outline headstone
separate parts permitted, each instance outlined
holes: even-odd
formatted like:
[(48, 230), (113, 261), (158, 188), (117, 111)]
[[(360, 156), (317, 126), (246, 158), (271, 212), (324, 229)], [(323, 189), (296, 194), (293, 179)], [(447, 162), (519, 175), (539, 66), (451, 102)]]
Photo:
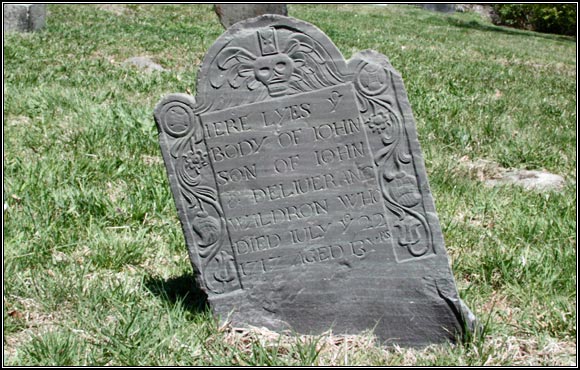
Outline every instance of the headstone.
[(275, 4), (261, 3), (254, 3), (252, 4), (215, 4), (214, 9), (220, 20), (220, 21), (224, 28), (228, 28), (238, 22), (247, 19), (267, 14), (275, 14), (287, 16), (288, 14), (286, 4), (274, 3)]
[(155, 110), (161, 149), (197, 282), (206, 293), (214, 314), (236, 326), (251, 325), (315, 335), (331, 329), (335, 333), (357, 333), (371, 329), (386, 344), (417, 346), (456, 340), (473, 319), (458, 297), (428, 183), (411, 109), (401, 78), (386, 57), (374, 51), (359, 52), (347, 62), (329, 38), (313, 25), (289, 17), (268, 15), (241, 22), (227, 30), (208, 51), (198, 74), (197, 97), (173, 93), (160, 100)]
[(3, 4), (3, 16), (4, 24), (3, 26), (4, 32), (30, 32), (37, 31), (44, 27), (46, 23), (46, 4)]
[(455, 4), (434, 3), (436, 4), (416, 4), (419, 6), (427, 10), (438, 12), (448, 13), (452, 13), (455, 12), (456, 8), (456, 4)]

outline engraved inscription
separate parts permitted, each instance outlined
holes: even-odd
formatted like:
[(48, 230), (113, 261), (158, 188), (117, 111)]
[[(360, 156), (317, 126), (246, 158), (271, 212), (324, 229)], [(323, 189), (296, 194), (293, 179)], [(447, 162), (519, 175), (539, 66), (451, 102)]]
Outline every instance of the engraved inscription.
[[(371, 239), (356, 239), (356, 232), (373, 230), (390, 233), (373, 157), (369, 147), (363, 120), (359, 115), (352, 84), (342, 84), (318, 92), (326, 95), (330, 104), (309, 104), (309, 93), (298, 94), (284, 99), (246, 105), (201, 115), (209, 157), (217, 179), (218, 192), (225, 207), (224, 216), (242, 278), (296, 266), (295, 261), (301, 261), (300, 265), (329, 261), (335, 258), (358, 260), (379, 249), (387, 256), (385, 242), (379, 246), (371, 245)], [(340, 222), (343, 214), (355, 220), (348, 231)], [(344, 240), (345, 232), (352, 235), (353, 240)], [(269, 259), (275, 257), (277, 262), (274, 266)]]

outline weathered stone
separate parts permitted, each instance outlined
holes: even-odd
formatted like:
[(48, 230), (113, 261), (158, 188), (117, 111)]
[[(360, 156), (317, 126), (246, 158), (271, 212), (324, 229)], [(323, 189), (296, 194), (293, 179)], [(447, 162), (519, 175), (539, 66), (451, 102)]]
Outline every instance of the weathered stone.
[(474, 327), (475, 319), (458, 297), (429, 187), (411, 108), (400, 76), (384, 56), (374, 51), (362, 51), (347, 62), (329, 38), (313, 25), (287, 17), (270, 15), (246, 20), (227, 30), (208, 51), (198, 74), (197, 97), (172, 93), (161, 100), (155, 110), (161, 149), (198, 285), (205, 291), (215, 314), (237, 326), (263, 326), (275, 330), (291, 329), (303, 334), (318, 334), (331, 329), (336, 333), (356, 333), (371, 329), (386, 344), (417, 346), (456, 340), (468, 326)]
[(148, 57), (140, 56), (132, 57), (124, 61), (124, 64), (133, 65), (141, 69), (146, 73), (150, 73), (154, 71), (164, 71), (165, 69), (160, 65), (154, 62)]
[(3, 26), (4, 32), (29, 32), (38, 31), (46, 25), (46, 4), (3, 4), (3, 16), (4, 24)]
[(543, 171), (503, 168), (497, 163), (489, 160), (479, 159), (472, 161), (466, 155), (458, 160), (461, 167), (465, 168), (470, 176), (482, 182), (487, 186), (515, 185), (523, 187), (527, 190), (542, 191), (561, 191), (567, 183), (562, 176)]
[(254, 4), (215, 4), (214, 9), (219, 18), (221, 23), (225, 28), (229, 28), (237, 22), (267, 14), (274, 14), (287, 16), (288, 14), (286, 4), (252, 3)]
[(507, 170), (500, 175), (494, 178), (486, 180), (486, 185), (493, 186), (511, 184), (521, 186), (527, 190), (544, 191), (559, 191), (563, 189), (565, 185), (565, 181), (563, 177), (543, 171), (523, 170)]

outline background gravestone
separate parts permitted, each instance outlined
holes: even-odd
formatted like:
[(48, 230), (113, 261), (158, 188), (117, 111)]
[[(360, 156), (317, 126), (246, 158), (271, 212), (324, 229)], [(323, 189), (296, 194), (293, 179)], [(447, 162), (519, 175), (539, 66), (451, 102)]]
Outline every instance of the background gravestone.
[(214, 9), (219, 18), (222, 25), (227, 28), (240, 21), (247, 19), (252, 18), (266, 14), (275, 14), (287, 16), (288, 14), (286, 4), (277, 4), (255, 3), (253, 4), (215, 4)]
[(288, 17), (268, 15), (241, 22), (227, 30), (209, 49), (198, 74), (197, 97), (172, 93), (160, 101), (155, 110), (161, 149), (197, 281), (206, 294), (214, 313), (236, 325), (264, 326), (274, 330), (292, 329), (300, 333), (318, 334), (331, 329), (336, 333), (356, 333), (371, 329), (384, 343), (414, 346), (457, 340), (473, 317), (458, 297), (428, 183), (411, 110), (401, 78), (384, 55), (369, 50), (357, 54), (347, 62), (324, 33), (312, 25)]
[(436, 4), (416, 4), (419, 6), (427, 10), (446, 13), (452, 13), (456, 11), (456, 4), (434, 3)]
[(46, 25), (46, 4), (3, 4), (3, 26), (4, 32), (27, 32), (38, 31)]

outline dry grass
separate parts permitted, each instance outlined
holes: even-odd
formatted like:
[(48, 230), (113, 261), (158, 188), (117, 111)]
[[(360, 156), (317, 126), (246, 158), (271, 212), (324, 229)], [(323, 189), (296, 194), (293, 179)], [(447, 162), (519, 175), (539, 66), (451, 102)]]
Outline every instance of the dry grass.
[[(226, 324), (214, 335), (209, 338), (208, 342), (221, 340), (232, 352), (251, 356), (255, 345), (265, 348), (275, 348), (280, 356), (291, 356), (297, 346), (314, 344), (318, 355), (313, 365), (320, 366), (371, 366), (381, 362), (388, 365), (417, 366), (427, 363), (435, 363), (449, 353), (450, 347), (433, 345), (422, 349), (404, 348), (397, 346), (385, 348), (380, 346), (374, 336), (368, 332), (358, 335), (335, 335), (331, 331), (318, 336), (280, 334), (264, 328), (251, 327), (247, 328), (234, 328)], [(517, 366), (576, 366), (576, 341), (560, 341), (550, 338), (541, 342), (532, 337), (500, 336), (487, 336), (483, 347), (470, 346), (466, 349), (465, 354), (457, 359), (457, 366), (471, 366), (473, 358), (488, 358), (480, 365), (489, 366), (501, 366), (507, 364)], [(485, 353), (493, 354), (486, 357)], [(243, 364), (243, 359), (237, 359)]]
[[(262, 327), (234, 328), (227, 324), (218, 330), (227, 346), (243, 354), (251, 355), (255, 345), (265, 348), (271, 348), (275, 347), (279, 355), (284, 356), (292, 355), (297, 346), (303, 346), (314, 345), (317, 356), (316, 361), (311, 365), (328, 366), (343, 366), (355, 364), (361, 366), (367, 366), (372, 365), (377, 357), (388, 356), (388, 351), (377, 346), (376, 338), (369, 333), (357, 335), (335, 335), (330, 331), (318, 336), (281, 334)], [(217, 338), (209, 338), (210, 341)]]
[(141, 156), (141, 159), (144, 164), (148, 166), (157, 166), (162, 164), (163, 162), (161, 156), (157, 156), (145, 155), (145, 154)]
[(494, 353), (484, 364), (486, 366), (499, 366), (508, 363), (519, 366), (576, 366), (577, 361), (576, 356), (576, 341), (560, 341), (551, 338), (539, 343), (535, 337), (526, 338), (511, 336), (503, 337), (490, 338), (487, 339), (486, 348)]
[(66, 310), (48, 312), (44, 312), (42, 305), (33, 299), (12, 295), (8, 297), (4, 297), (4, 302), (5, 308), (11, 318), (19, 322), (23, 329), (17, 332), (4, 336), (4, 357), (6, 358), (15, 356), (19, 348), (35, 337), (43, 335), (52, 331), (56, 330), (66, 315)]
[(131, 10), (126, 6), (128, 5), (120, 4), (102, 4), (97, 6), (98, 9), (104, 11), (111, 13), (115, 15), (120, 16), (125, 15), (131, 13)]

